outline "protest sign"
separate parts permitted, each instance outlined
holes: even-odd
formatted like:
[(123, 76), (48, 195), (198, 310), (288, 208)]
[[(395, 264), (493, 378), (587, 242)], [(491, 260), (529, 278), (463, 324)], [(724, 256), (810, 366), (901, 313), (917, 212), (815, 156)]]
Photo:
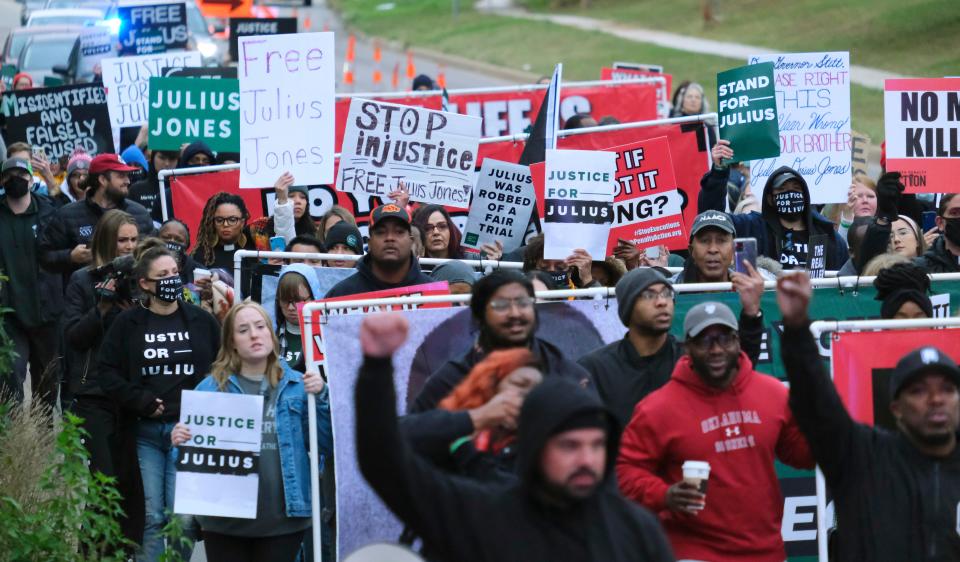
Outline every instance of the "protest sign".
[(869, 154), (871, 143), (870, 137), (864, 134), (853, 131), (851, 131), (851, 175), (855, 176), (859, 174), (868, 176)]
[(220, 79), (224, 78), (233, 79), (237, 79), (238, 76), (236, 67), (189, 67), (185, 68), (164, 68), (162, 71), (162, 77), (198, 78), (213, 79)]
[(477, 249), (486, 244), (492, 244), (499, 240), (503, 245), (503, 253), (509, 252), (520, 247), (535, 204), (534, 189), (529, 167), (486, 158), (481, 168), (471, 203), (462, 246)]
[(808, 250), (806, 262), (810, 278), (815, 279), (825, 277), (826, 264), (825, 261), (825, 254), (828, 241), (827, 235), (823, 234), (809, 236), (809, 241), (807, 246)]
[(15, 64), (4, 64), (0, 69), (0, 83), (2, 83), (4, 91), (13, 89), (13, 79), (17, 72), (17, 68)]
[(545, 238), (544, 259), (564, 259), (571, 255), (574, 249), (583, 249), (597, 259), (604, 257), (613, 217), (612, 205), (616, 186), (616, 153), (599, 151), (547, 150), (544, 165), (544, 232)]
[(479, 118), (359, 98), (352, 98), (337, 177), (337, 188), (343, 191), (368, 196), (383, 196), (399, 188), (402, 181), (410, 194), (411, 200), (463, 208), (468, 205), (476, 174), (474, 170), (480, 135), (481, 122)]
[(176, 465), (177, 469), (174, 513), (253, 519), (257, 517), (257, 507), (263, 407), (263, 396), (236, 394), (224, 392), (205, 392), (184, 390), (181, 395), (180, 420), (191, 431), (191, 440), (177, 448)]
[(682, 213), (683, 196), (678, 190), (667, 137), (657, 137), (610, 149), (617, 157), (616, 189), (614, 194), (613, 219), (605, 255), (612, 255), (619, 239), (631, 241), (640, 249), (662, 245), (671, 250), (687, 249), (688, 237)]
[(955, 180), (960, 172), (960, 78), (945, 78), (941, 79), (889, 79), (885, 81), (884, 106), (886, 149), (886, 171), (900, 171), (907, 193), (929, 193), (960, 192), (960, 184)]
[[(751, 185), (755, 193), (762, 189), (771, 173), (781, 166), (789, 166), (805, 177), (810, 189), (811, 203), (818, 204), (845, 202), (851, 179), (851, 130), (849, 52), (830, 52), (824, 53), (771, 54), (751, 56), (748, 62), (752, 64), (773, 63), (780, 146), (780, 157), (753, 160), (751, 170)], [(735, 148), (735, 158), (740, 159)]]
[[(422, 107), (438, 111), (442, 109), (441, 97), (440, 93), (435, 95), (399, 97), (391, 97), (388, 99), (383, 99), (375, 97), (369, 98), (375, 101), (384, 101), (390, 103), (408, 106)], [(353, 97), (337, 97), (336, 104), (335, 146), (338, 153), (342, 152), (343, 140), (352, 101)]]
[[(352, 308), (345, 308), (333, 309), (325, 313), (319, 310), (311, 311), (310, 322), (316, 327), (313, 337), (313, 341), (307, 341), (307, 334), (304, 329), (305, 319), (303, 308), (307, 302), (302, 302), (297, 305), (304, 351), (312, 344), (314, 363), (307, 365), (307, 369), (317, 370), (326, 378), (324, 357), (325, 351), (323, 340), (323, 326), (326, 321), (327, 317), (348, 314), (366, 314), (380, 312), (411, 310), (422, 308), (449, 308), (452, 304), (448, 302), (426, 304), (382, 305), (359, 306)], [(397, 288), (318, 300), (312, 301), (324, 303), (381, 299), (405, 296), (427, 296), (450, 295), (449, 286), (447, 281), (430, 283)]]
[(84, 77), (98, 73), (98, 68), (105, 58), (116, 56), (116, 43), (109, 27), (105, 25), (95, 25), (82, 28), (79, 37), (79, 49), (77, 59), (78, 78)]
[(332, 32), (266, 36), (239, 37), (239, 73), (241, 100), (241, 167), (240, 188), (260, 188), (273, 185), (279, 175), (290, 171), (299, 185), (332, 183), (334, 176), (334, 36)]
[(657, 109), (658, 117), (663, 118), (669, 117), (671, 108), (671, 102), (670, 97), (672, 90), (672, 75), (663, 73), (661, 67), (660, 71), (648, 69), (616, 67), (612, 68), (608, 67), (601, 68), (601, 80), (622, 81), (636, 78), (651, 77), (661, 77), (665, 79), (665, 85), (657, 90)]
[(186, 49), (189, 37), (187, 22), (186, 6), (184, 2), (164, 3), (137, 3), (121, 4), (116, 11), (121, 22), (118, 39), (120, 44), (119, 55), (139, 55)]
[(193, 78), (166, 78), (154, 77), (149, 80), (149, 146), (154, 150), (179, 150), (185, 139), (204, 141), (214, 151), (239, 152), (239, 117), (240, 99), (238, 79), (205, 80)]
[(103, 59), (102, 66), (103, 85), (107, 95), (107, 103), (115, 141), (119, 139), (121, 129), (127, 127), (139, 127), (148, 121), (149, 78), (162, 75), (161, 70), (168, 67), (197, 67), (201, 65), (201, 54), (195, 51), (166, 53)]
[(270, 19), (252, 18), (230, 18), (229, 26), (229, 52), (231, 60), (236, 61), (238, 57), (238, 38), (242, 36), (260, 36), (297, 33), (297, 17), (279, 17)]
[(780, 156), (780, 150), (776, 101), (772, 63), (760, 63), (737, 68), (722, 72), (717, 74), (719, 123), (720, 138), (729, 140), (734, 153), (734, 159), (739, 162)]
[(104, 89), (99, 85), (83, 84), (9, 92), (3, 95), (2, 107), (6, 122), (6, 137), (8, 143), (24, 141), (35, 147), (42, 147), (49, 159), (56, 159), (71, 155), (75, 149), (82, 149), (91, 154), (114, 152), (114, 148)]

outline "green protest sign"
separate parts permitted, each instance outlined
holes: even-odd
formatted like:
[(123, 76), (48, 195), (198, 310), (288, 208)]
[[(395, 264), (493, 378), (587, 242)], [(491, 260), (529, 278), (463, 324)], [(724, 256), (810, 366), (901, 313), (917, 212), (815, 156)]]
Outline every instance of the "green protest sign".
[(5, 64), (0, 67), (0, 81), (3, 85), (5, 90), (11, 90), (13, 86), (13, 79), (17, 72), (17, 68), (16, 65), (10, 64)]
[(151, 77), (149, 83), (149, 110), (148, 131), (150, 148), (156, 150), (178, 150), (182, 144), (200, 140), (206, 142), (213, 151), (240, 152), (239, 131), (239, 116), (240, 100), (238, 79), (211, 80), (195, 78)]
[(730, 141), (736, 160), (740, 162), (780, 156), (779, 130), (775, 92), (773, 63), (769, 62), (744, 66), (719, 73), (717, 77), (720, 138)]

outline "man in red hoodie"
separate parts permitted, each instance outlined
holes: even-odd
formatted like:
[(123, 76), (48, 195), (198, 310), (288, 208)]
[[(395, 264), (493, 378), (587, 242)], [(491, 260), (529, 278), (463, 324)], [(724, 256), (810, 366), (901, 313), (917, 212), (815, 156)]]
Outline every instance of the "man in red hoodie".
[[(729, 561), (783, 562), (786, 558), (781, 532), (783, 502), (774, 465), (775, 458), (796, 468), (813, 468), (813, 457), (788, 408), (788, 389), (777, 379), (754, 371), (751, 362), (740, 348), (737, 319), (729, 308), (718, 302), (706, 302), (691, 308), (684, 320), (687, 353), (677, 364), (668, 383), (639, 402), (624, 433), (616, 470), (622, 493), (660, 515), (678, 560)], [(701, 494), (695, 486), (682, 481), (682, 464), (688, 460), (708, 462), (710, 466), (708, 494)]]

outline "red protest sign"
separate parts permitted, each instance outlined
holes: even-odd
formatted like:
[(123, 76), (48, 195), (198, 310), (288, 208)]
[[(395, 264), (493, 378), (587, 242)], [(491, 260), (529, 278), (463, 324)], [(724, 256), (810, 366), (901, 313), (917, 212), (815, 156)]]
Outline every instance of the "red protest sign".
[(956, 179), (960, 169), (960, 78), (944, 78), (940, 79), (889, 79), (885, 81), (884, 104), (886, 151), (886, 171), (900, 171), (907, 193), (917, 193), (960, 192)]
[[(306, 303), (298, 303), (300, 327), (304, 351), (312, 344), (313, 350), (314, 364), (308, 368), (322, 371), (324, 367), (324, 348), (322, 336), (323, 317), (327, 315), (356, 314), (417, 309), (422, 308), (447, 308), (451, 306), (451, 302), (440, 302), (427, 304), (381, 305), (359, 306), (351, 308), (334, 309), (325, 313), (320, 310), (312, 310), (310, 322), (314, 327), (313, 342), (306, 341), (306, 334), (303, 307)], [(444, 281), (432, 283), (398, 288), (319, 300), (311, 302), (324, 303), (341, 302), (357, 300), (370, 300), (408, 296), (433, 296), (450, 294), (448, 282)], [(304, 352), (304, 359), (309, 356)]]

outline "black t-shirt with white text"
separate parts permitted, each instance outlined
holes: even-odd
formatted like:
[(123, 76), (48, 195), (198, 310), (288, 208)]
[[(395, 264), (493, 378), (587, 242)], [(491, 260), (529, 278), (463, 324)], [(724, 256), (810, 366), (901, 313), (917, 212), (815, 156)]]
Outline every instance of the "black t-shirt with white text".
[(797, 269), (802, 269), (806, 266), (808, 255), (808, 247), (809, 235), (807, 231), (800, 231), (788, 229), (784, 229), (782, 238), (781, 239), (779, 260), (784, 270)]
[(186, 323), (179, 311), (169, 315), (150, 314), (142, 345), (143, 349), (143, 361), (140, 374), (145, 388), (163, 401), (164, 411), (158, 419), (164, 421), (175, 421), (179, 419), (180, 398), (182, 389), (191, 389), (195, 374), (192, 348)]

